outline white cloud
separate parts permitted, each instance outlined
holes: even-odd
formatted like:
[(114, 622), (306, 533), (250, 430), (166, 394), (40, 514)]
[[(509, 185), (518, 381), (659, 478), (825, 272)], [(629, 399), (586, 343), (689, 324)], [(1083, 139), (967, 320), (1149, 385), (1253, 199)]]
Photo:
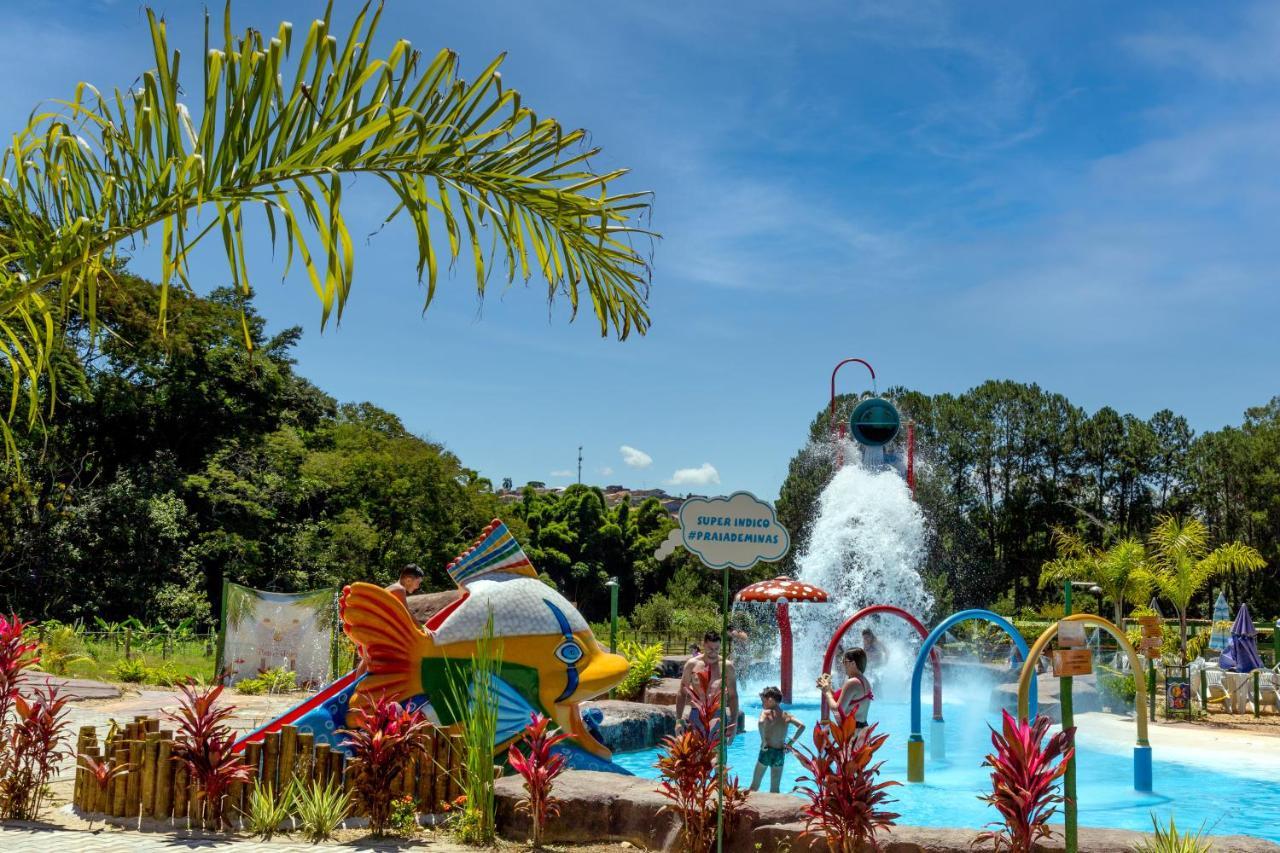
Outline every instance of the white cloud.
[(565, 478), (573, 476), (574, 472), (570, 470), (556, 470), (551, 472), (550, 476), (557, 478)]
[(720, 484), (720, 477), (718, 471), (713, 465), (704, 462), (701, 466), (694, 468), (683, 468), (675, 471), (668, 483), (673, 486), (694, 486), (701, 487)]
[(629, 467), (642, 469), (649, 467), (652, 463), (652, 457), (643, 451), (627, 445), (621, 445), (620, 450), (624, 463)]
[(603, 476), (611, 476), (614, 472), (612, 468), (608, 466), (604, 466), (598, 469), (599, 474)]
[(1275, 50), (1276, 39), (1280, 37), (1280, 15), (1274, 4), (1258, 3), (1246, 9), (1226, 32), (1207, 33), (1187, 26), (1170, 26), (1127, 39), (1127, 46), (1142, 58), (1156, 65), (1166, 67), (1187, 67), (1208, 77), (1232, 83), (1256, 82), (1274, 79), (1280, 72), (1280, 59)]

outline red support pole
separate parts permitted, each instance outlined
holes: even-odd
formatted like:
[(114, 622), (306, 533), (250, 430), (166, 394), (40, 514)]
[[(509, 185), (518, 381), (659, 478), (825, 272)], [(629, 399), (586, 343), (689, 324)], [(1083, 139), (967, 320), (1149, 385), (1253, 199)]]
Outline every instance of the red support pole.
[(789, 605), (785, 600), (777, 603), (777, 619), (781, 642), (781, 689), (783, 696), (783, 703), (792, 703), (792, 664), (793, 660), (791, 623), (789, 617)]
[(915, 444), (915, 428), (913, 420), (909, 420), (907, 424), (907, 463), (906, 474), (907, 482), (912, 496), (914, 499), (915, 493), (914, 456)]

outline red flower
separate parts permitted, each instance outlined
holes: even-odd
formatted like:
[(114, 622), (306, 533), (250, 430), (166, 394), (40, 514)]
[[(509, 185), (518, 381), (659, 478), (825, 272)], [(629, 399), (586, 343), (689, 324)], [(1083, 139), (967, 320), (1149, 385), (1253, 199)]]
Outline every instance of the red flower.
[[(568, 738), (567, 734), (560, 732), (548, 735), (549, 717), (536, 713), (531, 716), (531, 724), (525, 728), (519, 741), (511, 745), (508, 751), (508, 759), (510, 766), (523, 777), (526, 796), (517, 805), (517, 809), (530, 815), (533, 825), (533, 846), (539, 848), (547, 819), (559, 815), (559, 803), (551, 795), (554, 779), (565, 770), (565, 756), (552, 751), (555, 746)], [(528, 746), (528, 755), (523, 753), (517, 748), (521, 743)]]
[(1031, 853), (1038, 841), (1050, 834), (1048, 823), (1064, 799), (1058, 792), (1057, 780), (1065, 774), (1068, 762), (1073, 754), (1074, 727), (1060, 732), (1044, 742), (1051, 720), (1039, 715), (1032, 723), (1015, 719), (1006, 710), (1003, 714), (1002, 732), (992, 731), (992, 743), (996, 751), (986, 756), (984, 765), (992, 768), (993, 793), (980, 798), (1001, 813), (1004, 822), (990, 824), (994, 829), (978, 836), (974, 843), (990, 841), (998, 853), (1006, 848), (1012, 853)]

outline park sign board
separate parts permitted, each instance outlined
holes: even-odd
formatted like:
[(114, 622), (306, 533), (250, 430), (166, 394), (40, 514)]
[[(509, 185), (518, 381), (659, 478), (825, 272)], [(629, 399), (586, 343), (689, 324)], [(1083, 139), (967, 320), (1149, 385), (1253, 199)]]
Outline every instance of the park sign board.
[(691, 497), (682, 504), (679, 513), (681, 543), (709, 568), (747, 570), (761, 562), (779, 561), (790, 548), (789, 532), (778, 522), (773, 506), (744, 490), (725, 497), (710, 498)]

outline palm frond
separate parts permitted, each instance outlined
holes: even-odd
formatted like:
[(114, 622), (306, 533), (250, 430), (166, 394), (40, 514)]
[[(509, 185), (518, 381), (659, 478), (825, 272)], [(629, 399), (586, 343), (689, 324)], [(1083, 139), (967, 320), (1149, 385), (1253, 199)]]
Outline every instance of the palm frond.
[(98, 289), (109, 283), (120, 249), (136, 239), (159, 240), (162, 296), (158, 321), (163, 329), (169, 286), (190, 287), (190, 253), (208, 238), (221, 243), (232, 284), (248, 294), (253, 274), (243, 235), (257, 209), (273, 246), (281, 250), (285, 275), (296, 260), (305, 271), (320, 303), (322, 325), (342, 315), (354, 277), (354, 243), (343, 205), (344, 182), (359, 174), (378, 179), (391, 189), (394, 200), (383, 221), (406, 220), (417, 241), (416, 276), (426, 284), (426, 307), (435, 297), (440, 267), (464, 255), (474, 267), (476, 292), (482, 299), (498, 266), (505, 285), (541, 277), (549, 304), (563, 296), (576, 317), (584, 289), (603, 336), (646, 332), (649, 266), (634, 243), (654, 236), (634, 223), (649, 210), (647, 193), (610, 191), (626, 170), (595, 171), (589, 163), (599, 150), (585, 145), (586, 133), (538, 116), (501, 80), (499, 55), (471, 82), (460, 77), (458, 55), (445, 49), (428, 59), (402, 39), (383, 57), (371, 53), (382, 7), (364, 6), (347, 34), (335, 33), (329, 10), (298, 40), (286, 21), (271, 38), (252, 28), (234, 37), (228, 4), (220, 34), (212, 31), (207, 16), (201, 80), (180, 77), (181, 53), (170, 48), (165, 20), (147, 10), (155, 66), (143, 73), (136, 89), (105, 94), (82, 82), (70, 98), (37, 108), (0, 159), (0, 357), (8, 385), (8, 409), (0, 425), (12, 456), (9, 426), (20, 415), (33, 424), (54, 398), (50, 354), (62, 339), (67, 312), (86, 316), (93, 336)]

